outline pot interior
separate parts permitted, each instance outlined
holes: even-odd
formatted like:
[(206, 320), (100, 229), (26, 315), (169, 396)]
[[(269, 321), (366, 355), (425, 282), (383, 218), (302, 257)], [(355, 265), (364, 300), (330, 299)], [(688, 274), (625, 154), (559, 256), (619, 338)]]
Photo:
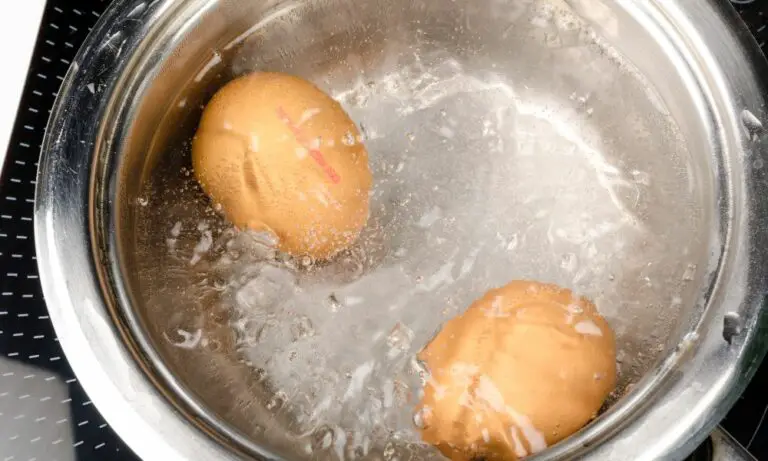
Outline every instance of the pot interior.
[[(616, 332), (620, 383), (607, 406), (619, 402), (631, 384), (637, 390), (698, 319), (719, 243), (713, 154), (704, 124), (695, 112), (696, 96), (687, 86), (676, 61), (618, 5), (584, 0), (591, 17), (582, 18), (564, 2), (539, 0), (454, 2), (397, 0), (356, 2), (349, 0), (236, 2), (195, 0), (176, 7), (173, 18), (159, 21), (142, 54), (133, 57), (125, 81), (126, 126), (113, 167), (96, 180), (112, 182), (116, 256), (116, 281), (127, 295), (123, 308), (156, 365), (172, 374), (174, 391), (200, 403), (199, 411), (222, 433), (234, 433), (287, 459), (412, 459), (440, 458), (439, 452), (421, 443), (411, 415), (421, 389), (420, 369), (413, 357), (441, 327), (486, 291), (519, 278), (560, 284), (592, 299)], [(196, 183), (190, 167), (190, 142), (205, 103), (228, 80), (254, 70), (282, 71), (305, 77), (340, 101), (363, 133), (374, 178), (370, 221), (356, 245), (329, 263), (282, 258), (257, 235), (238, 232), (221, 217)]]

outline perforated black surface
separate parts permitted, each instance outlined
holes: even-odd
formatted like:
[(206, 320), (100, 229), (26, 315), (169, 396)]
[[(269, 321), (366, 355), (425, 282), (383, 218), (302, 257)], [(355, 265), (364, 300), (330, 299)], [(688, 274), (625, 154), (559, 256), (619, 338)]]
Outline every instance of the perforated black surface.
[[(58, 0), (48, 2), (10, 144), (0, 180), (0, 355), (37, 367), (41, 371), (18, 376), (17, 372), (7, 371), (0, 374), (0, 399), (18, 399), (22, 410), (0, 416), (0, 459), (8, 460), (6, 453), (18, 453), (20, 447), (9, 444), (29, 444), (26, 452), (42, 461), (55, 459), (60, 449), (62, 459), (71, 459), (73, 449), (78, 460), (133, 460), (137, 459), (107, 425), (78, 383), (62, 352), (48, 317), (37, 274), (32, 221), (36, 171), (44, 129), (59, 86), (77, 50), (108, 2), (95, 0)], [(71, 441), (56, 437), (46, 441), (34, 432), (19, 433), (13, 429), (22, 420), (30, 420), (41, 427), (45, 424), (65, 424), (70, 426)], [(54, 403), (51, 395), (26, 393), (25, 389), (32, 386), (34, 380), (61, 382), (70, 394)], [(49, 422), (50, 410), (54, 404), (66, 406), (68, 415)], [(14, 392), (3, 395), (5, 389), (18, 389)], [(26, 384), (18, 387), (19, 380)]]
[[(0, 364), (0, 460), (9, 461), (23, 460), (12, 448), (24, 444), (25, 459), (36, 460), (73, 459), (72, 451), (80, 461), (102, 460), (133, 460), (137, 459), (108, 426), (91, 403), (74, 376), (58, 343), (48, 317), (37, 274), (32, 220), (36, 170), (45, 125), (58, 88), (79, 46), (108, 3), (104, 0), (50, 0), (47, 6), (0, 182), (0, 358), (32, 365), (35, 371), (20, 373)], [(768, 461), (768, 424), (764, 424), (768, 410), (768, 366), (763, 366), (743, 397), (724, 421), (724, 426), (760, 459)], [(768, 4), (761, 0), (732, 0), (763, 48), (768, 37)], [(69, 439), (54, 435), (47, 438), (18, 430), (24, 421), (27, 427), (54, 428), (58, 425), (69, 425)], [(44, 385), (60, 383), (65, 397), (26, 392), (35, 383)], [(52, 421), (51, 406), (66, 406), (65, 416)]]

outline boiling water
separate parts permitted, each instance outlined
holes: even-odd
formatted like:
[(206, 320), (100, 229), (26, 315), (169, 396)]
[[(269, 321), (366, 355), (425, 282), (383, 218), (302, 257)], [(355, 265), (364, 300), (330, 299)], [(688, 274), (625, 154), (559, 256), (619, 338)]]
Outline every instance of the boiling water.
[[(558, 283), (592, 299), (617, 333), (621, 389), (646, 371), (661, 353), (682, 304), (692, 295), (687, 283), (701, 278), (699, 251), (706, 241), (700, 201), (687, 176), (687, 153), (668, 116), (643, 82), (595, 45), (595, 38), (559, 16), (548, 16), (563, 26), (571, 47), (550, 70), (546, 86), (534, 71), (526, 76), (485, 59), (472, 60), (436, 49), (414, 50), (383, 62), (375, 71), (356, 71), (368, 57), (351, 57), (314, 80), (341, 102), (362, 129), (374, 177), (369, 224), (356, 244), (329, 263), (288, 258), (276, 252), (267, 236), (233, 230), (208, 203), (188, 169), (188, 146), (172, 146), (148, 180), (147, 193), (138, 199), (137, 270), (147, 322), (176, 373), (219, 414), (248, 435), (286, 434), (298, 455), (334, 458), (437, 456), (420, 442), (412, 411), (421, 393), (423, 372), (413, 357), (445, 323), (489, 289), (519, 278)], [(568, 60), (590, 63), (587, 70), (568, 69)], [(541, 15), (533, 14), (530, 25), (536, 27)], [(661, 149), (666, 155), (649, 157)]]

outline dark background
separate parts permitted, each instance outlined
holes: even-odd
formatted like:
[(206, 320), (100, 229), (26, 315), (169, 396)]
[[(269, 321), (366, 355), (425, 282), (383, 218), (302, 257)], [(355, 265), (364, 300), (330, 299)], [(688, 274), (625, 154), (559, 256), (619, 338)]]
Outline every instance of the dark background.
[[(103, 420), (82, 389), (65, 359), (49, 320), (38, 280), (33, 235), (33, 202), (37, 164), (45, 126), (59, 86), (78, 48), (109, 2), (105, 0), (49, 0), (43, 20), (14, 130), (0, 181), (0, 355), (51, 371), (49, 378), (67, 384), (70, 397), (60, 403), (69, 406), (71, 416), (66, 423), (71, 425), (75, 440), (58, 444), (65, 450), (75, 449), (78, 461), (115, 460), (138, 460)], [(768, 365), (764, 365), (740, 400), (723, 422), (724, 427), (760, 460), (768, 461), (768, 424), (764, 424), (768, 410)], [(763, 49), (768, 38), (768, 4), (762, 0), (732, 0)], [(0, 456), (5, 443), (56, 443), (44, 440), (6, 440), (8, 431), (1, 428), (14, 425), (12, 416), (0, 414)], [(0, 398), (4, 398), (0, 379)]]

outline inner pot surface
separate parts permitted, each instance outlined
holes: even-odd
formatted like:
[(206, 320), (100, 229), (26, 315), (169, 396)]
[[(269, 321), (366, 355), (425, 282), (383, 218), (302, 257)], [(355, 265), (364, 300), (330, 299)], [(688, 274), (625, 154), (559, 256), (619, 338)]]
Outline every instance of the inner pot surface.
[[(705, 343), (741, 355), (721, 335), (723, 293), (743, 237), (749, 191), (733, 187), (744, 182), (743, 137), (756, 144), (760, 139), (758, 108), (738, 110), (738, 127), (716, 93), (718, 75), (703, 75), (692, 46), (681, 43), (653, 5), (643, 12), (634, 2), (528, 0), (463, 2), (405, 1), (198, 1), (142, 3), (118, 2), (122, 20), (147, 23), (145, 35), (123, 42), (131, 51), (110, 87), (89, 83), (89, 92), (103, 95), (106, 115), (94, 145), (103, 152), (91, 167), (91, 224), (99, 274), (106, 291), (113, 294), (112, 313), (127, 343), (167, 397), (215, 437), (243, 452), (291, 459), (428, 459), (441, 455), (421, 442), (412, 416), (424, 372), (413, 357), (445, 323), (489, 289), (516, 279), (532, 279), (566, 286), (592, 299), (617, 333), (619, 384), (597, 423), (542, 455), (575, 454), (642, 416), (646, 406), (697, 366), (692, 352)], [(238, 232), (222, 219), (197, 184), (190, 170), (190, 142), (205, 103), (228, 80), (254, 70), (282, 71), (307, 78), (338, 100), (361, 129), (374, 176), (370, 221), (356, 245), (329, 263), (281, 258), (258, 235)], [(751, 275), (737, 275), (741, 284), (728, 310), (748, 333), (757, 321), (740, 310)], [(119, 31), (100, 46), (122, 40)], [(756, 160), (748, 159), (750, 169), (761, 169)]]

